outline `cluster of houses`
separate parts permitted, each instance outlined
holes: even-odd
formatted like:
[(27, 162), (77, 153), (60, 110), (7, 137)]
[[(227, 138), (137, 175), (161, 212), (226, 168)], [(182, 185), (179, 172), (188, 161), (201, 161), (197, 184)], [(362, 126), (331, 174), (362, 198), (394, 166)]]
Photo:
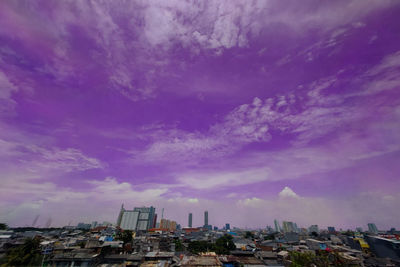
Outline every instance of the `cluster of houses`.
[[(0, 234), (0, 258), (5, 256), (8, 250), (23, 245), (25, 238), (40, 238), (40, 249), (43, 259), (43, 266), (152, 266), (156, 267), (181, 266), (224, 266), (229, 267), (288, 266), (292, 263), (291, 252), (308, 253), (315, 255), (333, 255), (347, 266), (400, 266), (400, 242), (397, 235), (347, 235), (339, 233), (334, 234), (321, 232), (318, 236), (295, 233), (276, 233), (272, 235), (264, 230), (254, 231), (236, 230), (212, 230), (201, 228), (189, 228), (172, 231), (160, 231), (130, 232), (131, 236), (129, 240), (119, 240), (118, 236), (122, 230), (113, 226), (101, 226), (89, 230), (75, 229), (56, 229), (45, 231), (34, 230), (22, 231), (3, 230)], [(235, 248), (227, 255), (219, 255), (211, 251), (196, 253), (190, 251), (189, 246), (190, 242), (203, 241), (212, 243), (225, 234), (231, 235)]]

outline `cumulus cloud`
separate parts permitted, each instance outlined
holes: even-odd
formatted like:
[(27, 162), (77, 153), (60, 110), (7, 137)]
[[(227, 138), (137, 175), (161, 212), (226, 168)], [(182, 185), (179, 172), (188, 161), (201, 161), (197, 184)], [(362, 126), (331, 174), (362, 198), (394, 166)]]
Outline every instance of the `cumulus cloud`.
[(286, 186), (279, 194), (280, 197), (298, 198), (299, 197), (292, 189)]

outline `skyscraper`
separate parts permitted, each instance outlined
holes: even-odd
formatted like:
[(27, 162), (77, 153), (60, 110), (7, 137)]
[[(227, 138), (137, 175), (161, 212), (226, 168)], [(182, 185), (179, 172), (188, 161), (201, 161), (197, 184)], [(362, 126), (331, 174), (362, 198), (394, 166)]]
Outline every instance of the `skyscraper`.
[(228, 223), (226, 223), (225, 228), (226, 230), (230, 230), (230, 224)]
[(122, 217), (125, 210), (124, 208), (124, 204), (122, 204), (121, 207), (119, 215), (117, 219), (117, 226), (120, 226), (121, 224)]
[(368, 229), (370, 233), (378, 234), (376, 233), (378, 233), (378, 230), (375, 224), (373, 223), (368, 223)]
[(275, 226), (275, 230), (276, 232), (280, 232), (281, 231), (278, 220), (275, 219), (274, 222)]
[(138, 221), (139, 216), (140, 212), (132, 210), (124, 210), (122, 214), (122, 218), (119, 226), (124, 230), (131, 230), (135, 231), (137, 229)]
[(204, 214), (204, 226), (208, 226), (208, 211), (205, 211)]
[(189, 213), (188, 220), (188, 227), (191, 228), (192, 228), (192, 213)]
[(137, 228), (136, 230), (140, 231), (144, 231), (154, 227), (154, 220), (155, 212), (155, 208), (151, 206), (152, 207), (138, 207), (134, 208), (134, 211), (136, 211), (140, 213), (138, 219)]
[(282, 228), (284, 233), (295, 232), (296, 232), (295, 229), (295, 224), (293, 222), (283, 221), (282, 224)]
[(319, 229), (318, 225), (311, 225), (308, 230), (309, 230), (309, 233), (317, 233), (318, 234), (319, 233)]
[(328, 232), (331, 233), (335, 233), (336, 231), (335, 227), (331, 226), (328, 227)]
[(132, 210), (125, 210), (122, 205), (117, 221), (117, 225), (121, 227), (122, 229), (126, 230), (145, 231), (151, 228), (155, 227), (155, 208), (151, 206), (152, 207), (136, 207)]

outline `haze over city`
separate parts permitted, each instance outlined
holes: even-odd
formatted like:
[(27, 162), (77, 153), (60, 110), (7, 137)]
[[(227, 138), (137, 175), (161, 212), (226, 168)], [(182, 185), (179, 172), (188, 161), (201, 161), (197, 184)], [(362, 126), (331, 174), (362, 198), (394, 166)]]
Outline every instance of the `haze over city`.
[(400, 228), (400, 164), (400, 2), (386, 0), (334, 1), (59, 1), (38, 0), (34, 1), (0, 1), (0, 221), (12, 226), (28, 226), (39, 215), (37, 225), (45, 226), (50, 217), (52, 226), (75, 225), (80, 222), (105, 221), (115, 223), (122, 203), (128, 208), (154, 206), (159, 216), (163, 207), (166, 216), (186, 227), (189, 212), (193, 214), (193, 226), (203, 226), (205, 209), (211, 225), (257, 228), (275, 224), (274, 220), (295, 222), (304, 228), (314, 224), (321, 227), (354, 228), (373, 222), (380, 229)]

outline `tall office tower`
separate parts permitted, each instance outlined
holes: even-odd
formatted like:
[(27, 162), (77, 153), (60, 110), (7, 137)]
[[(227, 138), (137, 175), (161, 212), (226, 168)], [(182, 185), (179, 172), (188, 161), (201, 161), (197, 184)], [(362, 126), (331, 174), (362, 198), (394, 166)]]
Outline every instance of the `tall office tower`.
[(120, 227), (123, 214), (125, 212), (124, 205), (123, 203), (121, 206), (120, 212), (117, 219), (117, 226), (118, 226)]
[(226, 230), (230, 230), (230, 224), (228, 223), (226, 223), (225, 228)]
[(278, 220), (275, 219), (274, 222), (275, 226), (275, 230), (276, 232), (280, 232), (281, 230), (281, 228), (280, 228)]
[(153, 220), (152, 226), (149, 228), (156, 228), (157, 222), (157, 214), (155, 214)]
[(149, 229), (152, 228), (153, 224), (154, 224), (155, 208), (151, 206), (152, 207), (138, 207), (134, 208), (134, 211), (136, 211), (140, 213), (138, 219), (137, 229), (136, 230), (140, 231), (144, 231)]
[(335, 233), (336, 231), (335, 227), (331, 226), (328, 227), (328, 232), (331, 233)]
[(188, 227), (191, 228), (192, 228), (192, 216), (193, 218), (192, 213), (189, 213), (188, 222)]
[(314, 232), (318, 234), (319, 233), (319, 229), (318, 225), (311, 225), (308, 230), (309, 230), (309, 233), (313, 233)]
[(131, 230), (135, 231), (137, 229), (138, 221), (138, 220), (140, 213), (139, 211), (129, 210), (125, 210), (124, 212), (123, 210), (122, 218), (119, 226), (124, 230)]
[(117, 225), (118, 224), (122, 229), (126, 230), (145, 231), (149, 229), (154, 227), (155, 219), (155, 208), (151, 206), (152, 207), (137, 207), (132, 210), (125, 210), (122, 205)]
[(91, 229), (96, 228), (98, 226), (98, 222), (97, 221), (93, 221), (91, 224)]
[(284, 233), (293, 232), (295, 232), (295, 227), (293, 222), (283, 221), (282, 224), (282, 228)]
[(378, 234), (376, 233), (378, 233), (378, 230), (375, 224), (373, 223), (368, 223), (368, 229), (370, 233)]
[(298, 233), (299, 231), (298, 227), (296, 223), (292, 224), (294, 225), (294, 232)]
[(204, 225), (207, 226), (208, 226), (208, 211), (205, 211), (204, 214)]

